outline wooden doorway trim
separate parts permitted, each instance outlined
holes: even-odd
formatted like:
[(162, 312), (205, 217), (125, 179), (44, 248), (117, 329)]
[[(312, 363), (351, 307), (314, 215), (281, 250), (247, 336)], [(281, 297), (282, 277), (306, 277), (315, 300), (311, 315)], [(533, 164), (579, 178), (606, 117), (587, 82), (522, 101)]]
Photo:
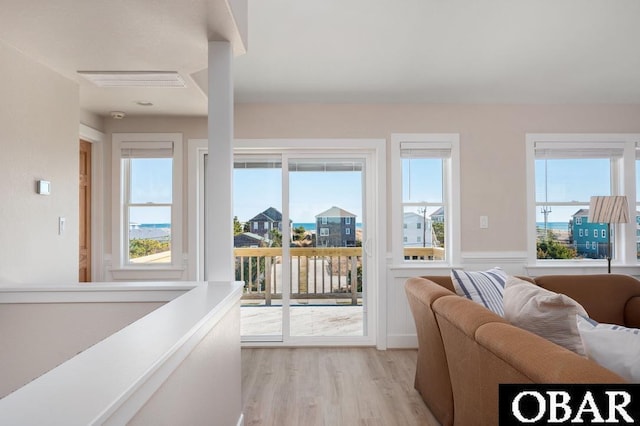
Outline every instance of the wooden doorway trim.
[(92, 147), (91, 143), (81, 139), (79, 150), (79, 282), (89, 282), (92, 280), (91, 267), (91, 217), (91, 206), (92, 202), (91, 191), (92, 158), (91, 160)]

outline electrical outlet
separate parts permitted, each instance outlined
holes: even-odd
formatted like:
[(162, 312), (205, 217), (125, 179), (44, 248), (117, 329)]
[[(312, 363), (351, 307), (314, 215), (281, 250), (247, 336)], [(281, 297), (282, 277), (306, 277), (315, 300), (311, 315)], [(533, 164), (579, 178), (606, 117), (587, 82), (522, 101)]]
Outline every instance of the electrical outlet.
[(58, 229), (58, 233), (59, 235), (63, 235), (65, 230), (66, 218), (64, 217), (59, 217)]

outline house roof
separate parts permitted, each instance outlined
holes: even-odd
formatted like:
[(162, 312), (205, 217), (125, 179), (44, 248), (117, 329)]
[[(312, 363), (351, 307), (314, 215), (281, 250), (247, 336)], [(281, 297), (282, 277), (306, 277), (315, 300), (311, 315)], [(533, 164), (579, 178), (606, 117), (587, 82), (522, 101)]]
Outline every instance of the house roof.
[(334, 206), (329, 209), (315, 216), (316, 218), (321, 217), (355, 217), (357, 216), (343, 209)]
[(436, 216), (443, 216), (444, 214), (444, 207), (439, 207), (435, 212), (430, 215), (432, 218)]
[(282, 214), (276, 208), (270, 207), (249, 220), (249, 222), (259, 221), (280, 222), (282, 221)]
[[(403, 218), (405, 223), (408, 222), (421, 222), (426, 219), (421, 215), (413, 212), (405, 212)], [(428, 216), (426, 220), (430, 220), (430, 215), (429, 217)]]
[(252, 245), (258, 245), (264, 242), (268, 244), (269, 240), (259, 235), (250, 232), (247, 232), (235, 235), (234, 236), (234, 247), (244, 247)]
[(584, 208), (580, 209), (575, 213), (571, 216), (573, 217), (580, 216), (588, 216), (589, 214), (589, 209), (585, 209)]

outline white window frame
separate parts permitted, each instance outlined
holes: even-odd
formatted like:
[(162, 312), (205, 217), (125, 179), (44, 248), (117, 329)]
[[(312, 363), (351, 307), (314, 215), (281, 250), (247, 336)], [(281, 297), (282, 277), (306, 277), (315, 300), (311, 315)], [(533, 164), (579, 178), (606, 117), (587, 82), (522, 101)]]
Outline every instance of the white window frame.
[[(414, 133), (409, 134), (401, 133), (391, 134), (391, 180), (392, 230), (390, 234), (392, 239), (392, 258), (396, 267), (407, 266), (425, 268), (440, 268), (460, 265), (460, 146), (460, 135), (456, 133)], [(447, 242), (445, 246), (445, 261), (428, 261), (404, 260), (403, 228), (402, 171), (401, 147), (402, 143), (415, 143), (422, 149), (442, 150), (446, 149), (450, 151), (449, 158), (444, 162), (443, 175), (443, 200), (445, 216), (445, 234)]]
[(320, 236), (329, 236), (329, 228), (325, 227), (321, 227), (320, 230)]
[[(635, 162), (636, 158), (636, 146), (640, 140), (640, 134), (598, 134), (594, 133), (566, 134), (526, 134), (525, 140), (527, 183), (527, 244), (528, 262), (526, 266), (527, 273), (531, 275), (539, 275), (545, 273), (567, 273), (568, 268), (574, 267), (586, 271), (601, 272), (605, 260), (597, 259), (578, 259), (566, 260), (536, 259), (536, 210), (535, 187), (535, 149), (538, 142), (551, 149), (576, 151), (576, 158), (580, 158), (578, 153), (593, 149), (604, 149), (621, 148), (623, 153), (620, 160), (612, 163), (612, 168), (618, 168), (612, 171), (612, 195), (626, 195), (630, 206), (636, 206)], [(619, 268), (639, 268), (636, 257), (635, 236), (635, 227), (627, 225), (616, 225), (616, 238), (614, 253), (618, 253), (611, 264)]]
[(596, 238), (597, 240), (598, 236), (598, 230), (596, 229), (594, 229), (594, 238)]
[[(182, 231), (183, 225), (182, 197), (183, 189), (183, 141), (181, 133), (113, 133), (112, 138), (112, 256), (111, 275), (114, 280), (165, 279), (179, 280), (186, 279), (185, 275)], [(171, 219), (171, 264), (132, 264), (127, 262), (127, 255), (128, 247), (124, 247), (128, 239), (128, 225), (124, 213), (123, 197), (125, 181), (122, 168), (122, 144), (134, 142), (143, 149), (154, 149), (169, 142), (173, 144), (172, 208)]]
[(345, 235), (351, 235), (351, 231), (350, 233), (351, 229), (349, 228), (345, 228)]

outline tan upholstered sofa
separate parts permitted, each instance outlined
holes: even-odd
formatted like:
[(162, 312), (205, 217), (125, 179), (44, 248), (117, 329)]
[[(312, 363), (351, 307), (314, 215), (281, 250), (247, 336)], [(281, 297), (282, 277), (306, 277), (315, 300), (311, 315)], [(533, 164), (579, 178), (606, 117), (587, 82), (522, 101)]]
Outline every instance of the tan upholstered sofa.
[[(625, 379), (594, 362), (527, 331), (509, 324), (506, 320), (473, 301), (456, 295), (450, 276), (410, 277), (404, 286), (416, 325), (419, 344), (415, 386), (429, 408), (442, 425), (498, 425), (498, 384), (503, 383), (622, 383)], [(580, 275), (544, 276), (529, 280), (552, 291), (565, 294), (579, 302), (595, 321), (640, 328), (640, 282), (628, 275)]]

